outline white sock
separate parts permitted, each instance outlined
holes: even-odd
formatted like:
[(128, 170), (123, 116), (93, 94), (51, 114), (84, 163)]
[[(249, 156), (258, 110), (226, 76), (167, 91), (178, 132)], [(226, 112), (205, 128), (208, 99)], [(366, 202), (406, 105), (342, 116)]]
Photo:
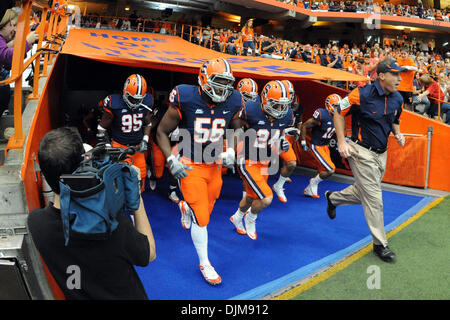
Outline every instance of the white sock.
[(323, 179), (321, 179), (319, 174), (317, 175), (313, 178), (311, 179), (311, 183), (316, 184), (316, 185), (320, 183)]
[(208, 257), (208, 235), (207, 228), (206, 226), (202, 227), (198, 226), (196, 223), (192, 223), (191, 228), (191, 237), (199, 258), (199, 263), (203, 265), (209, 265), (210, 263)]
[(252, 213), (252, 212), (251, 208), (248, 214), (249, 219), (253, 221), (257, 221), (256, 220), (258, 216), (258, 214), (256, 214)]
[(285, 177), (280, 174), (278, 181), (275, 184), (279, 185), (281, 187), (283, 186), (285, 182), (289, 179), (289, 177)]
[(243, 191), (243, 195), (242, 198), (245, 198), (246, 196), (246, 191)]
[(246, 212), (242, 212), (239, 207), (238, 209), (235, 213), (236, 216), (241, 219), (243, 218)]

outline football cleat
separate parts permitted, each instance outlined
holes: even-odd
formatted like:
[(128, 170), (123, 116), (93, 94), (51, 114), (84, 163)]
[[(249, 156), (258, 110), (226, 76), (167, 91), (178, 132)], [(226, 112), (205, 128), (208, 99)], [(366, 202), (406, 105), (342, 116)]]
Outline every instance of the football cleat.
[(316, 198), (316, 199), (320, 198), (320, 197), (317, 192), (317, 185), (312, 185), (311, 182), (310, 183), (304, 190), (304, 195), (309, 197)]
[(156, 189), (156, 185), (157, 183), (155, 179), (150, 178), (149, 181), (149, 186), (152, 191), (154, 191)]
[(243, 235), (247, 234), (247, 233), (243, 224), (243, 219), (238, 217), (237, 213), (236, 215), (235, 213), (234, 215), (230, 217), (230, 221), (233, 223), (236, 228), (236, 232), (239, 234)]
[(217, 285), (221, 283), (221, 278), (217, 273), (212, 265), (205, 265), (199, 264), (200, 270), (205, 280), (211, 285)]
[(182, 200), (183, 201), (179, 201), (178, 205), (181, 212), (181, 223), (183, 227), (185, 230), (189, 230), (191, 226), (192, 222), (192, 211), (186, 201)]
[(171, 200), (173, 202), (178, 204), (180, 201), (180, 199), (179, 199), (175, 190), (171, 191), (169, 191), (168, 196), (169, 200)]
[(274, 184), (273, 187), (274, 192), (277, 194), (279, 200), (284, 203), (287, 203), (287, 198), (284, 193), (284, 188), (283, 188), (276, 184)]
[(249, 212), (247, 212), (244, 217), (245, 224), (246, 228), (246, 232), (249, 237), (253, 240), (255, 240), (257, 239), (256, 226), (256, 221), (250, 218), (249, 216)]

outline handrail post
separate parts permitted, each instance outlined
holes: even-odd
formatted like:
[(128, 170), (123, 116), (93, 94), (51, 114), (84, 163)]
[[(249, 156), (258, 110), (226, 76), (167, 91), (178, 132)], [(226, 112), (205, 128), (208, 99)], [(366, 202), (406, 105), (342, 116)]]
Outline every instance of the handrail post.
[[(40, 65), (41, 53), (39, 53), (35, 61), (34, 75), (33, 84), (33, 90), (32, 94), (29, 95), (28, 99), (35, 99), (39, 98), (38, 89), (39, 80), (40, 76)], [(42, 12), (41, 19), (41, 24), (39, 28), (38, 28), (40, 32), (39, 34), (39, 38), (37, 47), (38, 49), (42, 47), (42, 43), (44, 38), (44, 26), (42, 23), (43, 19), (42, 18), (45, 14), (45, 18), (49, 9), (45, 8)]]
[(430, 162), (431, 148), (431, 144), (433, 131), (433, 127), (431, 126), (428, 127), (427, 136), (427, 155), (426, 172), (425, 189), (428, 189), (429, 175)]
[(23, 147), (25, 140), (23, 133), (22, 122), (22, 89), (23, 67), (23, 58), (25, 54), (26, 44), (26, 39), (29, 26), (29, 19), (32, 5), (32, 1), (28, 0), (23, 3), (23, 10), (18, 20), (16, 30), (16, 35), (14, 43), (14, 52), (12, 62), (11, 77), (16, 78), (14, 90), (14, 135), (10, 137), (5, 152), (10, 149), (18, 149)]
[(189, 42), (193, 42), (191, 41), (192, 37), (192, 25), (190, 25), (190, 31), (189, 38)]

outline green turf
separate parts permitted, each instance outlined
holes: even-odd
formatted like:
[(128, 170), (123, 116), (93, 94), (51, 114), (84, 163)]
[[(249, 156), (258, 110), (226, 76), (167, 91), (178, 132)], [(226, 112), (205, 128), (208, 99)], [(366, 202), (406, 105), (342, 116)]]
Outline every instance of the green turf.
[[(400, 231), (389, 239), (389, 247), (397, 254), (397, 261), (393, 264), (385, 263), (375, 256), (372, 251), (340, 272), (297, 296), (292, 299), (299, 300), (333, 299), (348, 300), (372, 300), (387, 299), (391, 300), (400, 299), (429, 300), (450, 299), (450, 195), (438, 205), (427, 212), (421, 217)], [(368, 289), (367, 282), (369, 277), (373, 276), (373, 272), (367, 273), (368, 268), (373, 265), (379, 267), (380, 275), (380, 288)], [(372, 284), (377, 284), (373, 281), (368, 281)]]

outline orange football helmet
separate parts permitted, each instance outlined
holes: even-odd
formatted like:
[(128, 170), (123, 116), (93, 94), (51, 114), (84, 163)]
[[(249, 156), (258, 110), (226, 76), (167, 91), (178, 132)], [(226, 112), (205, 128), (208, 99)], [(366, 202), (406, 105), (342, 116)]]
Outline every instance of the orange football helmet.
[(123, 92), (123, 98), (126, 104), (131, 108), (136, 108), (140, 106), (147, 93), (147, 84), (145, 78), (138, 74), (133, 74), (129, 76), (125, 82)]
[(342, 99), (341, 98), (338, 94), (332, 94), (328, 96), (325, 101), (325, 107), (332, 116), (334, 114), (334, 110), (340, 105)]
[(281, 82), (284, 84), (287, 89), (289, 93), (289, 98), (291, 102), (294, 100), (295, 91), (294, 90), (293, 84), (288, 80), (282, 80)]
[(243, 78), (238, 82), (237, 89), (241, 94), (244, 100), (244, 102), (249, 101), (256, 101), (256, 100), (258, 96), (258, 88), (257, 84), (253, 79), (249, 78)]
[(198, 79), (199, 85), (204, 93), (205, 93), (211, 98), (214, 103), (220, 103), (226, 101), (228, 97), (232, 94), (234, 89), (233, 86), (235, 79), (232, 73), (231, 67), (227, 60), (220, 58), (215, 58), (211, 60), (203, 64), (203, 65), (200, 69)]
[(263, 109), (266, 113), (274, 118), (279, 119), (283, 118), (287, 113), (289, 109), (290, 101), (289, 93), (286, 87), (281, 81), (275, 80), (267, 83), (264, 87), (261, 94), (262, 106)]

